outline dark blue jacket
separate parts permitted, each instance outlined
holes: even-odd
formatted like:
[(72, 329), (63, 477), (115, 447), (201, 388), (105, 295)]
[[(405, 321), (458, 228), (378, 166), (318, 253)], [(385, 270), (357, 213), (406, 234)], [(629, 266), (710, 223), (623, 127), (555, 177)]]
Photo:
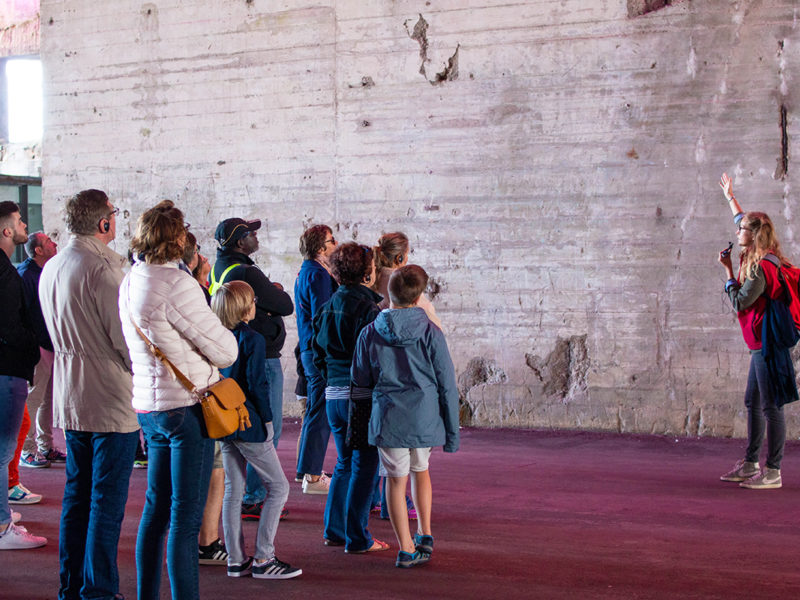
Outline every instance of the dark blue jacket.
[(387, 309), (381, 312), (373, 323), (363, 329), (358, 339), (351, 371), (352, 386), (372, 389), (372, 410), (369, 425), (369, 443), (377, 447), (398, 448), (420, 448), (444, 445), (444, 452), (455, 452), (459, 446), (458, 392), (454, 369), (443, 333), (428, 318), (422, 308)]
[(246, 401), (245, 406), (249, 410), (251, 426), (244, 431), (238, 431), (221, 439), (229, 441), (236, 439), (248, 442), (263, 442), (267, 440), (265, 424), (274, 420), (270, 407), (266, 375), (265, 348), (265, 339), (247, 324), (240, 322), (232, 331), (238, 342), (239, 352), (236, 362), (229, 367), (220, 370), (221, 376), (233, 378), (239, 385), (245, 393)]
[(376, 303), (381, 301), (382, 297), (364, 285), (341, 285), (328, 301), (320, 309), (313, 321), (314, 333), (313, 342), (314, 362), (328, 386), (348, 387), (350, 383), (350, 370), (358, 336), (363, 328), (374, 320), (380, 311)]
[(762, 326), (762, 346), (761, 350), (769, 375), (768, 385), (775, 403), (779, 407), (799, 399), (795, 375), (795, 370), (790, 351), (796, 344), (800, 338), (788, 305), (780, 300), (773, 300), (768, 298)]
[(0, 318), (0, 375), (12, 376), (25, 379), (32, 383), (34, 368), (40, 358), (39, 346), (24, 296), (22, 279), (4, 251), (0, 250)]
[(53, 345), (43, 317), (38, 293), (39, 281), (42, 272), (42, 268), (31, 258), (27, 258), (24, 262), (17, 266), (17, 270), (23, 281), (23, 288), (25, 299), (39, 346), (49, 351), (53, 352)]
[(324, 267), (315, 260), (304, 260), (295, 282), (294, 295), (299, 343), (301, 352), (311, 351), (312, 347), (313, 327), (313, 320), (317, 313), (324, 303), (328, 301), (338, 286), (336, 282)]
[(225, 277), (225, 282), (237, 280), (246, 281), (253, 289), (257, 300), (255, 317), (250, 323), (250, 327), (262, 335), (265, 341), (265, 358), (278, 358), (286, 337), (285, 326), (282, 317), (292, 314), (294, 307), (289, 294), (275, 286), (253, 261), (246, 255), (233, 248), (217, 249), (216, 261), (213, 266), (212, 271), (217, 281), (228, 267), (235, 264), (241, 265), (232, 269)]

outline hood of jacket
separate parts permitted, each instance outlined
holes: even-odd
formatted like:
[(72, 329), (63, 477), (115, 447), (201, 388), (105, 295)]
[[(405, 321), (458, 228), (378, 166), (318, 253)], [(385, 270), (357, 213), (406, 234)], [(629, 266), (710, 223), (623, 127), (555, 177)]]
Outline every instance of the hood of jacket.
[(424, 335), (429, 324), (429, 320), (424, 310), (418, 307), (399, 309), (384, 309), (375, 320), (375, 331), (389, 344), (395, 346), (407, 346), (413, 344)]

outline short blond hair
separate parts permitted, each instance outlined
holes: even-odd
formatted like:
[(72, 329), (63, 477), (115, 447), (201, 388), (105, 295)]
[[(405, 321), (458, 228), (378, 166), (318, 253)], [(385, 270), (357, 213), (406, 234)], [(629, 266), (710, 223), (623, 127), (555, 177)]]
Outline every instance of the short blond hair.
[(255, 298), (254, 290), (247, 282), (236, 280), (222, 284), (211, 299), (211, 307), (226, 329), (232, 329), (246, 317)]

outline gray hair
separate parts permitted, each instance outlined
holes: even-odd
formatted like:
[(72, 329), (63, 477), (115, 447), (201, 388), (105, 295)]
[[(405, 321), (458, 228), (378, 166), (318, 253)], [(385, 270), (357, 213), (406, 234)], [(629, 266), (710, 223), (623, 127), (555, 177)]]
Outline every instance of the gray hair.
[(46, 237), (43, 231), (36, 231), (36, 232), (29, 234), (28, 240), (24, 246), (26, 254), (31, 258), (35, 258), (35, 249), (42, 246)]
[(71, 233), (81, 235), (92, 235), (97, 232), (100, 220), (109, 217), (108, 198), (104, 191), (93, 189), (88, 189), (80, 192), (68, 200), (66, 207), (66, 222), (67, 228)]

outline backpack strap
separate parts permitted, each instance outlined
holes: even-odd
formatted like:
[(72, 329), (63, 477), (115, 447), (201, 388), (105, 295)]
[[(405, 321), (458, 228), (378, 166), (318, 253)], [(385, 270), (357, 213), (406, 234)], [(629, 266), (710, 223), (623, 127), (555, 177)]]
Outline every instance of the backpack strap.
[(230, 271), (236, 267), (241, 266), (238, 262), (237, 264), (233, 264), (226, 268), (222, 273), (218, 282), (217, 282), (215, 278), (213, 268), (211, 271), (211, 284), (209, 290), (210, 295), (214, 295), (217, 290), (222, 286), (226, 278)]

